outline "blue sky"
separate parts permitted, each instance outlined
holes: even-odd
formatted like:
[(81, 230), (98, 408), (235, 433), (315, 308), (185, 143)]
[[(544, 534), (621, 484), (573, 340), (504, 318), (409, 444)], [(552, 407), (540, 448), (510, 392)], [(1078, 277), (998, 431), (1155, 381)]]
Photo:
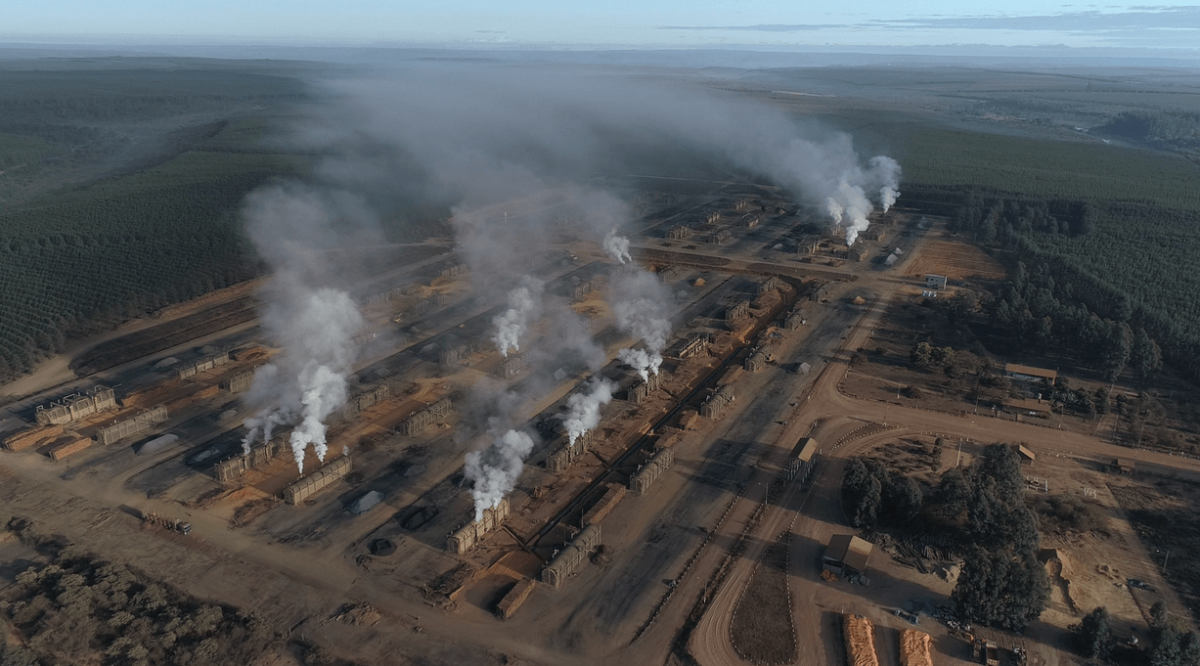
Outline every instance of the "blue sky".
[(302, 45), (554, 46), (577, 47), (697, 47), (739, 45), (751, 47), (963, 45), (1113, 47), (1200, 49), (1200, 5), (1107, 5), (1055, 4), (1022, 0), (982, 0), (968, 5), (960, 0), (932, 0), (920, 3), (873, 0), (842, 2), (663, 0), (540, 0), (520, 1), (447, 0), (436, 2), (357, 0), (326, 1), (302, 0), (160, 0), (153, 2), (126, 0), (7, 0), (0, 12), (0, 40), (59, 43), (252, 43)]

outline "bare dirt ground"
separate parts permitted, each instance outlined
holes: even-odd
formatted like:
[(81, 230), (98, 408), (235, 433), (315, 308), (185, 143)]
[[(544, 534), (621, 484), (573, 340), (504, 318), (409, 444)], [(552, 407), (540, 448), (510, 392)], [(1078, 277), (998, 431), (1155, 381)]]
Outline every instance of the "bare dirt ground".
[(1003, 280), (1007, 274), (1003, 265), (986, 253), (974, 246), (960, 241), (940, 240), (933, 240), (926, 243), (922, 249), (919, 256), (910, 260), (903, 274), (910, 277), (922, 277), (926, 274), (942, 275), (955, 282), (971, 279), (994, 281)]
[[(828, 458), (806, 497), (812, 500), (794, 519), (791, 584), (796, 584), (794, 618), (801, 655), (796, 663), (835, 663), (842, 657), (831, 615), (843, 612), (861, 612), (884, 627), (900, 628), (905, 624), (889, 611), (910, 606), (913, 600), (944, 604), (953, 586), (952, 580), (906, 568), (876, 554), (872, 562), (871, 586), (864, 588), (819, 580), (816, 563), (830, 535), (844, 531), (837, 491), (842, 458), (912, 435), (962, 441), (964, 454), (969, 457), (981, 441), (1025, 441), (1040, 457), (1031, 472), (1053, 480), (1052, 492), (1092, 493), (1108, 511), (1106, 532), (1077, 535), (1049, 535), (1044, 544), (1059, 554), (1048, 566), (1057, 573), (1055, 599), (1045, 616), (1021, 637), (984, 630), (1003, 647), (1025, 645), (1034, 664), (1069, 663), (1065, 629), (1089, 609), (1086, 604), (1107, 604), (1118, 618), (1118, 632), (1147, 631), (1142, 612), (1152, 601), (1120, 579), (1124, 576), (1139, 578), (1161, 592), (1170, 607), (1180, 608), (1180, 603), (1158, 578), (1152, 560), (1103, 486), (1108, 458), (1130, 454), (1155, 474), (1185, 475), (1193, 479), (1200, 468), (1195, 461), (1107, 445), (1085, 434), (989, 419), (985, 427), (968, 416), (940, 413), (854, 398), (836, 388), (848, 366), (835, 363), (824, 373), (806, 400), (803, 421), (825, 414), (850, 414), (855, 421), (825, 421), (819, 427), (817, 439), (834, 443), (821, 449)], [(688, 652), (701, 664), (734, 664), (743, 662), (720, 632), (738, 596), (721, 590), (692, 634)], [(969, 647), (927, 619), (920, 627), (934, 634), (938, 663), (969, 663)], [(844, 355), (864, 342), (887, 305), (879, 302), (840, 346)], [(844, 440), (871, 423), (888, 423), (889, 431), (857, 440)], [(882, 630), (879, 643), (888, 653), (879, 655), (885, 664), (895, 662), (892, 634)], [(725, 585), (734, 588), (746, 585), (745, 577), (730, 576)], [(766, 518), (759, 535), (780, 524)], [(752, 562), (761, 551), (747, 549), (745, 560)], [(813, 645), (823, 645), (822, 655), (814, 656)]]
[[(1051, 492), (1088, 492), (1108, 510), (1106, 532), (1047, 535), (1057, 592), (1049, 612), (1022, 637), (986, 631), (1004, 646), (1027, 645), (1036, 664), (1068, 663), (1063, 629), (1092, 603), (1106, 603), (1131, 632), (1148, 600), (1116, 584), (1123, 575), (1145, 581), (1181, 610), (1105, 488), (1101, 463), (1118, 455), (1136, 460), (1143, 473), (1200, 479), (1200, 461), (1108, 445), (1084, 433), (927, 410), (856, 397), (843, 389), (851, 353), (864, 345), (896, 296), (919, 286), (918, 281), (870, 270), (856, 281), (835, 283), (826, 303), (807, 303), (809, 324), (797, 333), (768, 328), (777, 359), (759, 372), (730, 371), (738, 399), (720, 419), (700, 419), (675, 440), (676, 463), (645, 495), (626, 497), (604, 521), (604, 556), (591, 558), (558, 590), (540, 585), (515, 617), (502, 622), (492, 614), (496, 599), (520, 576), (535, 576), (551, 545), (525, 542), (556, 510), (523, 503), (540, 487), (565, 494), (605, 467), (618, 447), (684, 396), (664, 392), (642, 407), (622, 403), (595, 455), (560, 476), (536, 468), (545, 453), (536, 453), (516, 493), (512, 523), (463, 559), (445, 553), (445, 537), (469, 510), (469, 499), (455, 481), (463, 455), (482, 435), (455, 423), (414, 439), (379, 438), (359, 455), (365, 475), (346, 480), (307, 506), (267, 505), (262, 491), (224, 498), (208, 510), (192, 502), (217, 489), (212, 481), (194, 474), (154, 500), (129, 479), (171, 458), (168, 452), (144, 461), (108, 452), (105, 465), (55, 465), (44, 458), (16, 455), (0, 477), (5, 511), (44, 517), (47, 528), (103, 555), (126, 560), (192, 592), (265, 613), (294, 641), (374, 664), (430, 663), (739, 664), (769, 656), (787, 663), (783, 626), (794, 627), (792, 664), (838, 664), (842, 651), (837, 614), (855, 611), (875, 622), (881, 663), (897, 663), (898, 630), (909, 626), (892, 610), (946, 602), (954, 576), (922, 573), (879, 552), (872, 556), (868, 587), (820, 579), (818, 562), (830, 535), (848, 533), (837, 492), (845, 458), (871, 452), (930, 472), (968, 461), (980, 445), (993, 441), (1025, 441), (1039, 456), (1030, 473), (1051, 480)], [(691, 293), (680, 320), (711, 322), (753, 279), (693, 267), (711, 285)], [(793, 445), (806, 434), (822, 442), (819, 466), (808, 487), (777, 483)], [(123, 506), (185, 517), (195, 526), (190, 538), (158, 534), (150, 550), (135, 518)], [(918, 627), (933, 634), (936, 663), (967, 663), (968, 647), (927, 616)], [(417, 348), (371, 366), (431, 380), (441, 370)], [(445, 601), (431, 600), (426, 588), (462, 569), (466, 584)], [(535, 414), (553, 408), (573, 386), (563, 381), (521, 412)], [(344, 605), (368, 604), (381, 614), (378, 623), (340, 621)], [(371, 488), (384, 490), (384, 502), (357, 517), (346, 508)], [(438, 330), (451, 330), (487, 310), (481, 306), (438, 320)], [(683, 382), (715, 364), (716, 358), (673, 368)], [(367, 547), (381, 537), (397, 546), (393, 554), (373, 556)], [(786, 605), (791, 612), (758, 619), (745, 610)], [(777, 269), (771, 263), (740, 261), (735, 270), (758, 273)], [(949, 442), (936, 461), (922, 453), (939, 435)], [(417, 527), (409, 520), (421, 506), (435, 514)], [(468, 382), (471, 369), (445, 375), (441, 381)], [(725, 330), (721, 350), (737, 349), (735, 335)], [(777, 537), (787, 534), (784, 565)], [(796, 373), (800, 361), (811, 365), (809, 374)]]
[[(1184, 604), (1194, 618), (1200, 611), (1200, 568), (1191, 555), (1200, 543), (1200, 525), (1197, 521), (1197, 508), (1200, 501), (1200, 487), (1195, 482), (1135, 473), (1131, 476), (1108, 477), (1106, 485), (1129, 520), (1133, 522), (1133, 531), (1151, 555), (1156, 569), (1166, 583), (1179, 592)], [(1149, 580), (1156, 592), (1165, 592), (1161, 582)]]

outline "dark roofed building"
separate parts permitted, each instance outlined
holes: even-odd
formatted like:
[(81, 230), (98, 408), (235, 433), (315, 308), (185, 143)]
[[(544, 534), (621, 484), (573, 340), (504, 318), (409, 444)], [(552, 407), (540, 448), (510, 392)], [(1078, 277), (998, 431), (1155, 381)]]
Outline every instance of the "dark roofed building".
[(1005, 365), (1005, 373), (1009, 378), (1021, 381), (1038, 381), (1045, 380), (1053, 383), (1057, 378), (1057, 371), (1011, 363)]
[(840, 575), (848, 576), (865, 573), (872, 549), (872, 544), (856, 536), (850, 535), (836, 535), (831, 538), (823, 560), (825, 568)]
[(810, 437), (805, 437), (800, 439), (794, 448), (788, 462), (788, 479), (803, 483), (811, 473), (815, 462), (815, 455), (819, 448), (818, 441)]
[(1130, 474), (1134, 472), (1136, 467), (1136, 462), (1131, 459), (1127, 459), (1117, 458), (1112, 461), (1111, 467), (1114, 472), (1125, 474)]

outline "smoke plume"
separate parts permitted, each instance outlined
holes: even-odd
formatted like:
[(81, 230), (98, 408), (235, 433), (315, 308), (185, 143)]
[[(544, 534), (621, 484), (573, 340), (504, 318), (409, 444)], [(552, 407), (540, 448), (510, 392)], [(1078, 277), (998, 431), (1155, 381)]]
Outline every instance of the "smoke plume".
[(666, 347), (671, 331), (671, 324), (665, 313), (669, 311), (671, 300), (669, 291), (654, 275), (639, 268), (617, 275), (613, 282), (611, 295), (612, 307), (620, 329), (643, 342), (644, 350), (621, 349), (618, 353), (618, 358), (635, 369), (645, 382), (650, 374), (657, 374), (662, 362), (662, 352)]
[[(850, 137), (745, 96), (717, 89), (701, 79), (680, 77), (674, 85), (663, 85), (661, 78), (569, 67), (537, 68), (508, 64), (407, 63), (395, 77), (338, 81), (327, 86), (339, 103), (330, 106), (326, 117), (318, 118), (309, 134), (318, 149), (338, 151), (353, 145), (372, 155), (388, 145), (395, 148), (405, 168), (419, 172), (421, 190), (475, 207), (575, 183), (594, 182), (596, 172), (629, 174), (656, 170), (671, 177), (690, 166), (705, 163), (717, 170), (735, 169), (764, 178), (828, 212), (831, 219), (847, 226), (847, 239), (854, 240), (863, 229), (875, 198), (883, 208), (891, 205), (898, 193), (899, 170), (894, 160), (880, 155), (863, 163)], [(588, 201), (582, 208), (598, 212), (584, 223), (598, 232), (597, 241), (616, 228), (612, 213)], [(506, 226), (509, 232), (526, 230), (497, 214), (492, 215), (493, 226)], [(526, 243), (537, 236), (508, 233)]]
[(632, 260), (629, 250), (630, 243), (628, 238), (618, 235), (615, 230), (610, 230), (605, 236), (602, 245), (605, 251), (620, 263), (624, 264)]
[(522, 277), (521, 285), (508, 292), (508, 309), (494, 318), (493, 323), (496, 328), (493, 339), (502, 355), (507, 357), (509, 348), (520, 351), (520, 339), (527, 331), (530, 319), (536, 315), (540, 308), (544, 283), (528, 275)]
[(465, 475), (473, 484), (472, 494), (475, 505), (475, 521), (482, 519), (484, 509), (497, 507), (500, 502), (513, 488), (523, 468), (524, 462), (532, 450), (535, 441), (528, 434), (517, 430), (509, 430), (502, 435), (495, 438), (491, 446), (483, 450), (468, 453), (465, 458)]
[(870, 170), (879, 181), (879, 192), (882, 211), (886, 214), (899, 196), (898, 186), (901, 174), (900, 165), (890, 157), (882, 156), (875, 156), (870, 161)]
[(617, 359), (636, 370), (640, 376), (643, 382), (647, 382), (651, 373), (656, 374), (662, 361), (661, 356), (641, 349), (622, 348), (618, 352)]
[(569, 444), (573, 445), (580, 436), (596, 427), (600, 421), (600, 408), (611, 401), (616, 387), (615, 383), (605, 378), (599, 378), (592, 381), (586, 392), (572, 394), (568, 399), (569, 412), (564, 420), (564, 426), (568, 433)]
[[(387, 73), (324, 83), (324, 103), (299, 130), (301, 148), (328, 156), (317, 169), (318, 177), (348, 191), (364, 191), (389, 201), (404, 199), (450, 211), (458, 254), (469, 266), (478, 296), (507, 306), (494, 322), (494, 342), (501, 353), (520, 349), (532, 320), (549, 308), (546, 342), (535, 346), (530, 380), (521, 383), (522, 404), (534, 404), (532, 394), (558, 382), (569, 357), (592, 368), (605, 360), (587, 325), (568, 317), (567, 305), (542, 295), (541, 286), (517, 281), (536, 268), (571, 259), (560, 240), (595, 241), (619, 263), (631, 263), (629, 241), (620, 232), (633, 217), (629, 204), (617, 192), (630, 174), (686, 176), (758, 177), (817, 207), (843, 227), (851, 244), (865, 228), (875, 200), (886, 209), (898, 195), (899, 169), (894, 161), (881, 156), (863, 163), (848, 135), (830, 131), (775, 107), (711, 85), (698, 77), (663, 85), (662, 75), (644, 76), (590, 68), (442, 62), (406, 62)], [(620, 330), (642, 343), (618, 354), (645, 379), (658, 371), (670, 333), (671, 294), (649, 273), (626, 266), (612, 280), (610, 302)], [(523, 412), (479, 400), (493, 440), (488, 448), (466, 458), (478, 515), (511, 490), (534, 441), (515, 427)], [(339, 400), (337, 364), (321, 362), (329, 371), (304, 373), (304, 361), (263, 374), (281, 408), (263, 413), (261, 430), (299, 422), (303, 441), (316, 443), (323, 411)], [(290, 236), (284, 230), (259, 245), (265, 248)], [(310, 278), (302, 283), (309, 291), (329, 283)], [(297, 264), (293, 257), (271, 263), (276, 269)], [(596, 385), (584, 396), (599, 396)], [(553, 325), (560, 318), (571, 327)]]
[[(346, 290), (337, 287), (324, 251), (338, 245), (338, 239), (371, 236), (360, 224), (372, 218), (357, 199), (336, 193), (323, 195), (296, 185), (270, 187), (250, 194), (244, 211), (252, 241), (275, 271), (262, 296), (267, 304), (261, 320), (270, 338), (284, 350), (276, 360), (258, 369), (247, 402), (260, 406), (255, 416), (246, 420), (247, 433), (242, 444), (246, 453), (257, 438), (267, 442), (278, 428), (294, 425), (288, 440), (301, 473), (306, 447), (311, 445), (322, 462), (327, 452), (325, 419), (347, 401), (347, 376), (352, 372), (356, 354), (354, 338), (364, 327), (362, 316)], [(344, 227), (348, 220), (357, 220), (351, 228)]]

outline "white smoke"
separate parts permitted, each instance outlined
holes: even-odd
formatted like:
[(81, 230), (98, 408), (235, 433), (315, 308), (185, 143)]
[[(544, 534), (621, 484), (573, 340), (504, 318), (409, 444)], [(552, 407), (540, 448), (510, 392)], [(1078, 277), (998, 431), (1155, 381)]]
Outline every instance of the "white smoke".
[(670, 321), (665, 314), (670, 311), (671, 295), (665, 286), (651, 273), (639, 269), (619, 275), (614, 279), (611, 298), (614, 303), (613, 308), (619, 328), (643, 342), (644, 350), (621, 349), (617, 357), (623, 362), (633, 367), (646, 382), (650, 373), (657, 374), (662, 362), (662, 352), (666, 347), (671, 331)]
[(600, 378), (593, 381), (588, 392), (572, 394), (568, 399), (569, 412), (564, 421), (564, 426), (568, 433), (569, 445), (573, 446), (577, 439), (585, 433), (595, 428), (600, 423), (600, 408), (611, 401), (617, 384), (606, 378)]
[(899, 192), (888, 187), (881, 187), (880, 191), (881, 208), (885, 214), (894, 204), (899, 195)]
[(268, 442), (277, 428), (296, 424), (288, 439), (298, 467), (302, 473), (305, 450), (310, 443), (322, 462), (327, 454), (325, 419), (347, 401), (347, 376), (352, 372), (357, 350), (353, 339), (365, 325), (359, 310), (345, 289), (321, 285), (332, 281), (333, 268), (325, 265), (322, 251), (337, 245), (338, 239), (362, 235), (359, 229), (335, 229), (339, 220), (370, 220), (370, 216), (357, 200), (334, 194), (323, 196), (297, 186), (277, 186), (255, 192), (248, 197), (245, 211), (250, 235), (260, 253), (275, 270), (263, 296), (267, 303), (262, 320), (268, 335), (284, 352), (269, 364), (258, 369), (246, 400), (260, 407), (255, 416), (246, 420), (248, 432), (242, 443), (246, 453), (257, 439)]
[(886, 214), (899, 196), (898, 186), (901, 174), (901, 167), (894, 159), (884, 156), (875, 156), (869, 162), (870, 171), (879, 182), (879, 194), (882, 211)]
[[(289, 442), (298, 467), (303, 472), (304, 451), (311, 443), (320, 460), (324, 460), (326, 452), (326, 431), (324, 420), (347, 401), (347, 378), (353, 369), (354, 353), (353, 337), (362, 327), (363, 321), (358, 309), (344, 291), (326, 288), (293, 296), (300, 302), (271, 305), (278, 311), (264, 318), (270, 330), (284, 343), (284, 356), (255, 372), (254, 390), (271, 392), (276, 399), (246, 422), (249, 432), (242, 444), (246, 453), (257, 436), (261, 435), (264, 442), (268, 441), (276, 427), (301, 421), (291, 434)], [(285, 330), (274, 330), (272, 323), (283, 324)]]
[(831, 197), (826, 200), (826, 208), (827, 212), (836, 224), (840, 225), (843, 218), (844, 208), (838, 201)]
[(523, 469), (524, 461), (533, 449), (534, 441), (528, 434), (517, 430), (509, 430), (501, 436), (495, 438), (491, 446), (481, 451), (474, 451), (466, 454), (464, 474), (473, 484), (472, 494), (475, 505), (475, 520), (481, 520), (485, 509), (497, 507), (502, 499), (512, 490)]
[[(555, 71), (514, 65), (501, 68), (452, 63), (406, 63), (398, 76), (332, 83), (335, 103), (325, 117), (316, 120), (308, 137), (315, 148), (338, 151), (360, 144), (370, 156), (389, 146), (427, 176), (431, 192), (446, 193), (457, 201), (493, 203), (544, 187), (585, 182), (599, 170), (616, 173), (700, 156), (759, 175), (824, 208), (850, 226), (847, 238), (856, 239), (874, 199), (886, 209), (898, 195), (899, 169), (893, 160), (881, 156), (862, 162), (850, 137), (748, 99), (683, 82), (665, 87), (659, 78), (563, 67)], [(617, 225), (598, 224), (610, 211), (593, 206), (585, 191), (581, 208), (598, 212), (586, 225), (603, 234)], [(528, 242), (532, 237), (509, 232), (506, 236)], [(343, 168), (338, 174), (359, 172)]]
[(618, 235), (615, 230), (610, 230), (605, 236), (602, 244), (605, 251), (620, 263), (624, 264), (632, 260), (632, 258), (629, 252), (630, 242), (626, 237)]
[(869, 161), (866, 170), (854, 164), (843, 171), (836, 184), (836, 188), (826, 195), (825, 210), (836, 225), (845, 225), (847, 245), (853, 245), (860, 234), (868, 228), (870, 215), (873, 209), (867, 191), (878, 191), (880, 207), (885, 214), (899, 196), (898, 187), (900, 168), (896, 161), (886, 156), (876, 156)]
[(640, 349), (623, 348), (619, 350), (617, 357), (620, 361), (634, 368), (642, 378), (643, 382), (648, 381), (650, 372), (656, 374), (662, 361), (661, 355), (648, 353), (647, 351)]
[(496, 329), (492, 339), (503, 356), (507, 357), (509, 348), (520, 351), (520, 340), (527, 332), (529, 321), (540, 309), (542, 295), (543, 283), (535, 278), (527, 275), (522, 278), (521, 285), (508, 292), (508, 309), (494, 318), (493, 323)]
[(842, 219), (846, 224), (846, 241), (848, 246), (852, 246), (860, 233), (866, 230), (869, 225), (868, 217), (871, 212), (872, 207), (864, 191), (860, 186), (851, 184), (848, 180), (843, 179), (839, 184), (838, 195), (846, 216), (848, 220)]

